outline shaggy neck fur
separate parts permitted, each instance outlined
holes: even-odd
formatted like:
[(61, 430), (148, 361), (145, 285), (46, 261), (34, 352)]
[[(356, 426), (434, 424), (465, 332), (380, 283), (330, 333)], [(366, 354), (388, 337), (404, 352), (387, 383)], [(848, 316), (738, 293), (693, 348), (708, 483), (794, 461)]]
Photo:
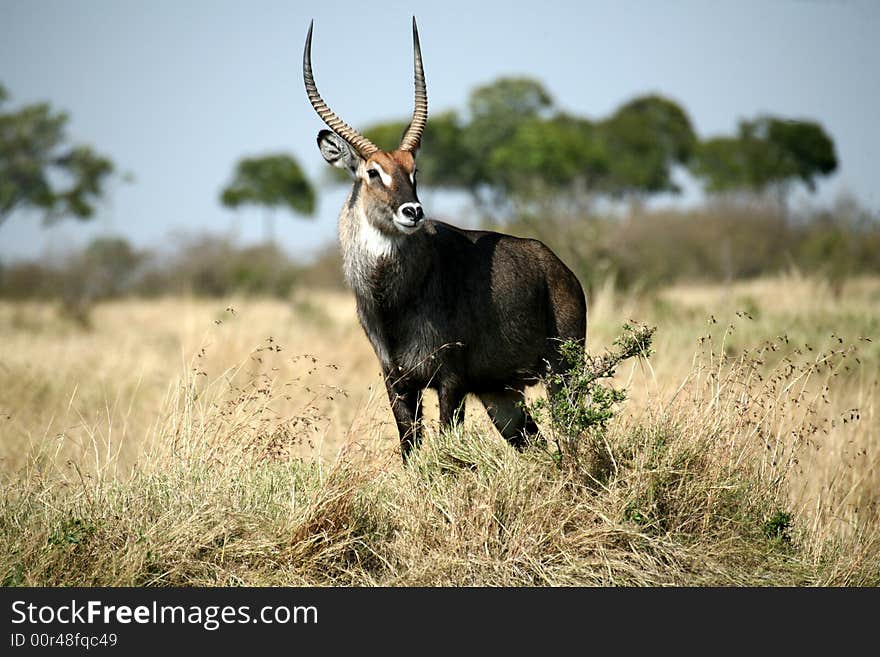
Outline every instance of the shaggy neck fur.
[(427, 268), (427, 261), (423, 234), (404, 235), (393, 226), (390, 216), (380, 223), (381, 229), (370, 221), (361, 190), (362, 182), (357, 181), (340, 213), (338, 228), (345, 280), (355, 293), (358, 303), (363, 306), (381, 306), (391, 307), (404, 301), (406, 296), (416, 293)]

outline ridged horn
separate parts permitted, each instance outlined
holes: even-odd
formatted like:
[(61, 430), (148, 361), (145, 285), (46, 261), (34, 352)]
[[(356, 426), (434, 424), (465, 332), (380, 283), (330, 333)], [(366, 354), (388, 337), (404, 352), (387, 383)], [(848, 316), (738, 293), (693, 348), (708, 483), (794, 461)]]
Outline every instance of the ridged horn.
[(311, 45), (314, 21), (312, 19), (307, 35), (303, 57), (303, 77), (307, 94), (314, 109), (327, 126), (345, 140), (365, 159), (380, 149), (347, 124), (335, 113), (325, 103), (318, 92), (313, 75), (311, 63)]
[(423, 131), (427, 121), (428, 110), (426, 88), (423, 66), (416, 20), (413, 15), (412, 27), (413, 31), (414, 63), (415, 103), (412, 121), (402, 139), (399, 150), (408, 151), (414, 151), (418, 149)]

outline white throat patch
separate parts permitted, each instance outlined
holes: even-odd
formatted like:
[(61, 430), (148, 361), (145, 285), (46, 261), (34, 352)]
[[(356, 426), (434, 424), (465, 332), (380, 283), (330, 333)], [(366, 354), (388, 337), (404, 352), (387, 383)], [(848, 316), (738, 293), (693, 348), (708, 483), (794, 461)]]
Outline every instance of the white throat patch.
[(393, 251), (395, 247), (395, 243), (394, 239), (383, 233), (371, 224), (364, 213), (359, 212), (359, 217), (356, 241), (360, 247), (364, 251), (370, 256), (377, 259), (384, 256), (389, 256)]

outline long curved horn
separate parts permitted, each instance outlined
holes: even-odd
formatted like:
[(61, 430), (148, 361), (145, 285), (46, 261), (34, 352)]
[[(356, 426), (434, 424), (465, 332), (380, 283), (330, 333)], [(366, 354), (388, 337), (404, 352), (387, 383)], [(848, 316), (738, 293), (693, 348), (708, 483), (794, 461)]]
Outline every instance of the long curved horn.
[(426, 88), (417, 25), (414, 16), (412, 25), (413, 33), (414, 59), (415, 103), (412, 121), (402, 139), (399, 150), (408, 151), (415, 151), (419, 146), (422, 134), (426, 124), (428, 111)]
[(318, 92), (313, 75), (311, 63), (311, 45), (314, 20), (312, 20), (307, 35), (303, 57), (303, 75), (306, 92), (313, 107), (322, 120), (335, 132), (352, 146), (365, 159), (380, 149), (347, 124), (327, 106)]

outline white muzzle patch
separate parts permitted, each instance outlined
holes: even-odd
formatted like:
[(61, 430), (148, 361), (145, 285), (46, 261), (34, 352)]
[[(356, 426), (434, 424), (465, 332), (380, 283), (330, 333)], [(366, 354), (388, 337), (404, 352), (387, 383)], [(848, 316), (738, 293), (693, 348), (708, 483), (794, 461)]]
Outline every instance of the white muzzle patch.
[(410, 234), (418, 230), (421, 226), (424, 218), (424, 214), (420, 203), (412, 202), (401, 204), (394, 215), (393, 221), (397, 228), (406, 234)]

